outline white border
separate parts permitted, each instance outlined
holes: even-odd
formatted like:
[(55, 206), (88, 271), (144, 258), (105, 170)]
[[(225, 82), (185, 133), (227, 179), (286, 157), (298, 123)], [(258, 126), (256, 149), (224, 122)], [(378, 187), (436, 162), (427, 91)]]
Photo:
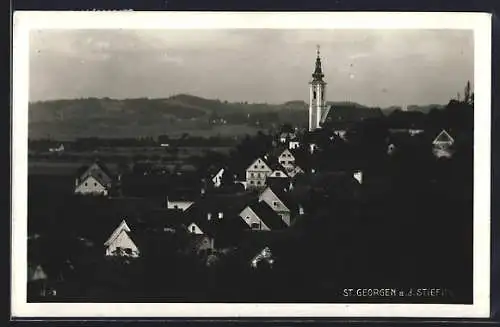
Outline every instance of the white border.
[[(363, 317), (488, 317), (490, 313), (490, 124), (491, 101), (491, 15), (479, 13), (357, 13), (350, 12), (334, 13), (272, 13), (130, 12), (14, 12), (13, 53), (13, 161), (12, 182), (13, 187), (12, 218), (12, 317), (140, 317)], [(29, 68), (29, 30), (34, 29), (50, 29), (174, 29), (257, 28), (302, 29), (469, 29), (474, 31), (475, 52), (474, 59), (475, 110), (474, 197), (474, 305), (363, 304), (168, 304), (130, 303), (124, 304), (26, 303), (27, 204), (27, 136)]]

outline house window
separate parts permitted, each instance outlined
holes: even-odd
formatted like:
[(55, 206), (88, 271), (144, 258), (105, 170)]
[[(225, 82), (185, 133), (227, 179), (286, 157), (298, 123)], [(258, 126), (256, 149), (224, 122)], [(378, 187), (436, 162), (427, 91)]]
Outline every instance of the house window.
[(178, 209), (178, 205), (174, 205), (174, 209)]
[(313, 99), (316, 99), (317, 95), (316, 91), (313, 91)]
[(84, 185), (87, 186), (88, 186), (88, 183), (86, 181)]
[(257, 169), (259, 167), (256, 165), (254, 165), (254, 168)]
[(97, 183), (95, 181), (94, 183), (94, 187), (97, 187)]
[(281, 173), (279, 172), (276, 173), (277, 176), (281, 176)]
[(276, 206), (274, 207), (278, 206), (278, 202), (277, 201), (273, 201), (273, 206)]
[(251, 226), (252, 229), (256, 230), (260, 229), (260, 224), (258, 223), (252, 223)]
[(196, 232), (195, 231), (195, 227), (194, 224), (191, 228), (192, 233)]
[(248, 216), (246, 216), (246, 219), (249, 220), (251, 218)]
[(251, 183), (253, 186), (254, 182), (255, 181), (250, 181), (250, 185)]
[(264, 165), (261, 165), (261, 169), (264, 169)]
[(249, 174), (252, 176), (250, 177), (254, 177), (254, 173)]
[(257, 185), (261, 185), (261, 181), (257, 181), (257, 183), (256, 181)]
[(218, 214), (218, 218), (221, 219), (223, 218), (223, 212), (219, 212)]

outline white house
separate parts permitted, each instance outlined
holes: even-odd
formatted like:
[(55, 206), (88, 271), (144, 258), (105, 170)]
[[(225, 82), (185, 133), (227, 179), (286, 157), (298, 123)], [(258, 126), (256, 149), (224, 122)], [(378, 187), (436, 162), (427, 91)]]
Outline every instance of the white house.
[(360, 184), (364, 183), (363, 182), (363, 172), (361, 171), (355, 171), (353, 175), (354, 179), (356, 179), (359, 183)]
[(222, 184), (222, 177), (224, 173), (224, 168), (221, 168), (212, 178), (212, 182), (214, 186), (215, 187), (217, 188), (221, 186)]
[(312, 143), (310, 143), (309, 146), (309, 151), (312, 155), (318, 148), (318, 146), (316, 144)]
[(258, 157), (246, 170), (246, 174), (247, 188), (262, 188), (266, 186), (266, 179), (273, 171), (267, 164), (265, 161)]
[(453, 152), (452, 147), (455, 141), (454, 140), (447, 131), (443, 130), (442, 130), (436, 138), (434, 139), (433, 144), (433, 153), (437, 158), (445, 157), (450, 158), (453, 154)]
[(278, 160), (279, 164), (282, 166), (287, 170), (289, 170), (293, 169), (295, 161), (295, 158), (289, 149), (286, 149), (279, 155)]
[(346, 137), (347, 131), (342, 129), (338, 129), (340, 130), (335, 130), (334, 133), (342, 139), (346, 140)]
[(435, 139), (434, 138), (433, 144), (435, 147), (444, 148), (448, 148), (454, 144), (454, 140), (446, 130), (442, 130)]
[(108, 187), (101, 181), (92, 175), (87, 175), (86, 179), (80, 180), (76, 179), (74, 194), (90, 195), (102, 195), (107, 196), (109, 192)]
[(167, 209), (175, 210), (174, 209), (185, 211), (191, 207), (194, 203), (194, 201), (182, 200), (171, 200), (167, 197), (166, 199)]
[(246, 206), (239, 214), (239, 215), (248, 226), (253, 230), (258, 230), (269, 231), (270, 229), (263, 221), (254, 210), (251, 206)]
[(61, 143), (58, 147), (54, 148), (49, 148), (49, 152), (63, 152), (64, 150), (64, 145), (62, 144)]
[(296, 140), (292, 141), (290, 141), (289, 144), (289, 148), (290, 150), (297, 149), (300, 147), (300, 142)]
[(267, 177), (274, 178), (288, 178), (288, 175), (282, 170), (275, 170)]
[(129, 235), (131, 230), (124, 219), (120, 224), (113, 232), (106, 242), (104, 244), (106, 248), (105, 256), (117, 256), (138, 257), (140, 253), (138, 247), (134, 242)]
[(260, 251), (257, 255), (252, 258), (251, 263), (251, 267), (255, 269), (256, 268), (257, 268), (259, 263), (263, 261), (270, 265), (271, 266), (273, 265), (274, 261), (273, 255), (270, 248), (266, 246), (265, 248)]
[(187, 229), (189, 233), (197, 235), (203, 235), (204, 233), (200, 227), (194, 222), (192, 222), (192, 223), (188, 225)]
[(304, 173), (303, 169), (300, 167), (301, 166), (295, 165), (293, 169), (289, 171), (288, 170), (288, 175), (293, 178), (294, 177), (299, 174), (300, 174)]
[(81, 174), (80, 173), (79, 179), (82, 180), (91, 175), (95, 177), (100, 180), (103, 184), (104, 186), (109, 187), (111, 186), (112, 180), (112, 179), (108, 172), (98, 163), (96, 162), (91, 165)]

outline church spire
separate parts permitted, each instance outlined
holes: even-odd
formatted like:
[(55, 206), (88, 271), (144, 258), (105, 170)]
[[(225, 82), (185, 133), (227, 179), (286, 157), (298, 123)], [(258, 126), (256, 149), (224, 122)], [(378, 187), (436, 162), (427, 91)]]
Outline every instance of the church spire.
[(320, 54), (320, 47), (321, 46), (317, 45), (317, 56), (316, 60), (314, 73), (312, 74), (313, 80), (314, 81), (323, 81), (324, 74), (323, 74), (322, 70)]

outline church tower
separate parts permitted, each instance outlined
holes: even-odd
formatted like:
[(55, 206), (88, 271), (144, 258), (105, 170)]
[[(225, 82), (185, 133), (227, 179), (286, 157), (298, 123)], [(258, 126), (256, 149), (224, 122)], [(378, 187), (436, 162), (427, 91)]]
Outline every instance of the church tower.
[(309, 83), (310, 87), (309, 116), (309, 131), (312, 131), (321, 127), (319, 123), (322, 123), (326, 117), (327, 112), (327, 108), (325, 95), (326, 91), (326, 83), (323, 79), (324, 75), (322, 71), (322, 68), (320, 56), (319, 46), (317, 46), (317, 56), (315, 65), (315, 69), (312, 75), (312, 81)]

